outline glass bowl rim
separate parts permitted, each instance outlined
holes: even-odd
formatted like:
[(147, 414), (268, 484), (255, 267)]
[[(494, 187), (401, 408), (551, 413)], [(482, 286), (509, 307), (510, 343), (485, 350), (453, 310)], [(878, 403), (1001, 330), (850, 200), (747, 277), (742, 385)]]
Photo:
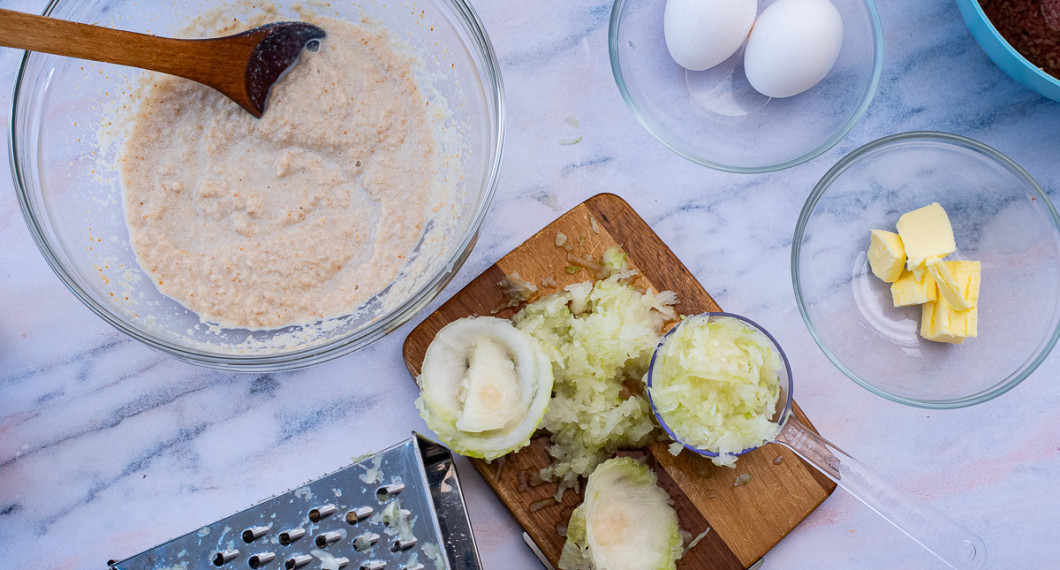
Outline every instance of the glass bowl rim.
[(817, 204), (833, 181), (846, 171), (847, 167), (879, 149), (907, 141), (933, 141), (969, 149), (996, 161), (1022, 180), (1033, 193), (1051, 219), (1054, 231), (1060, 236), (1060, 217), (1051, 201), (1029, 173), (1006, 155), (985, 144), (965, 136), (937, 131), (911, 131), (886, 136), (867, 143), (850, 152), (829, 169), (812, 190), (799, 214), (792, 242), (791, 261), (791, 271), (794, 294), (803, 322), (814, 341), (829, 360), (846, 376), (865, 389), (894, 402), (920, 408), (933, 409), (951, 409), (967, 407), (988, 401), (1013, 389), (1034, 372), (1049, 355), (1060, 337), (1060, 320), (1055, 323), (1052, 332), (1042, 345), (1038, 353), (1024, 363), (1022, 369), (1000, 381), (991, 388), (963, 397), (934, 400), (926, 400), (901, 396), (883, 390), (863, 379), (843, 364), (832, 352), (815, 327), (805, 303), (800, 282), (799, 262), (802, 242), (808, 222)]
[[(79, 286), (54, 253), (47, 235), (38, 221), (25, 180), (24, 169), (18, 158), (20, 148), (18, 122), (20, 102), (23, 97), (23, 81), (33, 52), (24, 52), (15, 78), (9, 115), (8, 144), (8, 158), (17, 199), (31, 237), (49, 266), (67, 288), (92, 312), (113, 327), (149, 347), (184, 362), (221, 370), (249, 372), (276, 372), (298, 369), (331, 360), (362, 348), (384, 336), (406, 322), (434, 298), (452, 278), (470, 253), (495, 193), (503, 155), (506, 130), (506, 114), (504, 91), (498, 59), (481, 19), (467, 0), (437, 0), (452, 12), (466, 27), (471, 45), (478, 48), (483, 70), (481, 77), (486, 88), (485, 96), (494, 108), (492, 120), (496, 123), (495, 147), (483, 185), (479, 206), (452, 254), (435, 276), (409, 296), (407, 300), (360, 329), (341, 337), (319, 344), (278, 354), (248, 355), (209, 352), (172, 343), (131, 325), (96, 301)], [(48, 17), (63, 0), (50, 0), (42, 13)]]
[(674, 153), (696, 164), (725, 172), (752, 174), (771, 172), (787, 169), (809, 161), (826, 152), (844, 138), (867, 111), (876, 94), (882, 74), (884, 49), (882, 25), (874, 0), (856, 0), (863, 3), (867, 9), (872, 23), (874, 52), (872, 77), (865, 96), (845, 123), (820, 145), (801, 155), (776, 164), (756, 166), (735, 166), (713, 161), (696, 155), (671, 141), (663, 131), (655, 126), (630, 95), (622, 69), (619, 47), (618, 34), (620, 28), (623, 8), (633, 0), (615, 0), (610, 14), (608, 36), (608, 51), (611, 70), (619, 91), (626, 105), (640, 124), (657, 140)]

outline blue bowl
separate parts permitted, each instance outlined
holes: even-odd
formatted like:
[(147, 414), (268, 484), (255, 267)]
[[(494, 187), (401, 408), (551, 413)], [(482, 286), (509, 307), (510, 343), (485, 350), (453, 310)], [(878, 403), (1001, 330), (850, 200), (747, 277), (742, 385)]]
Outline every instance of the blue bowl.
[(957, 5), (973, 37), (991, 59), (997, 65), (1008, 75), (1024, 86), (1050, 99), (1060, 102), (1060, 79), (1052, 76), (1033, 64), (1012, 47), (997, 30), (986, 15), (977, 0), (957, 0)]

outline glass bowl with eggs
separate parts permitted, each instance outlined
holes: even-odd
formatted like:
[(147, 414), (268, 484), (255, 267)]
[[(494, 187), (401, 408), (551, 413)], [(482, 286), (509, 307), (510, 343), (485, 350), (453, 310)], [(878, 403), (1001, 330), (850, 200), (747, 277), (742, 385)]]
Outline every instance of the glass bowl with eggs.
[(882, 30), (873, 0), (617, 0), (612, 7), (609, 34), (609, 52), (613, 75), (624, 100), (641, 124), (656, 138), (679, 155), (698, 164), (724, 171), (754, 173), (778, 170), (801, 164), (823, 153), (841, 140), (866, 111), (876, 91), (882, 68)]
[(318, 50), (304, 50), (298, 63), (273, 87), (264, 116), (258, 119), (218, 93), (192, 82), (130, 68), (35, 53), (26, 54), (18, 73), (12, 113), (10, 147), (16, 193), (31, 233), (50, 266), (79, 300), (108, 323), (150, 347), (187, 362), (228, 370), (259, 371), (292, 369), (318, 363), (359, 349), (391, 332), (429, 302), (461, 266), (470, 251), (493, 194), (501, 156), (504, 127), (501, 79), (491, 44), (471, 6), (463, 0), (428, 0), (411, 9), (386, 2), (330, 3), (316, 0), (257, 3), (247, 0), (181, 2), (159, 12), (127, 0), (51, 0), (44, 15), (131, 31), (180, 38), (221, 37), (276, 21), (309, 21), (326, 30)]
[(984, 402), (1008, 392), (1034, 372), (1060, 339), (1060, 216), (1045, 193), (1026, 171), (997, 150), (966, 137), (940, 132), (910, 132), (885, 137), (856, 149), (831, 168), (814, 188), (800, 213), (793, 239), (791, 267), (795, 296), (804, 321), (816, 343), (839, 370), (867, 390), (902, 404), (935, 409), (964, 407)]

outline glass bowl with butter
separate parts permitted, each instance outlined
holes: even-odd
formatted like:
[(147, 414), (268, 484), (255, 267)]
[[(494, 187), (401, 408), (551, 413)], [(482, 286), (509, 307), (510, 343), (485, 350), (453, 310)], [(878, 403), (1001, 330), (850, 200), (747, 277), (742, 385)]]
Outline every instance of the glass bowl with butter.
[(131, 68), (35, 53), (27, 53), (18, 72), (12, 111), (10, 147), (15, 187), (29, 230), (51, 267), (77, 298), (108, 323), (150, 347), (187, 362), (229, 370), (270, 371), (300, 368), (343, 355), (382, 338), (420, 310), (446, 285), (468, 256), (493, 195), (503, 146), (504, 116), (499, 68), (489, 40), (474, 10), (465, 0), (427, 0), (411, 11), (404, 5), (378, 1), (339, 4), (318, 0), (258, 3), (250, 0), (190, 1), (151, 11), (130, 0), (52, 0), (44, 12), (48, 16), (137, 32), (184, 38), (220, 37), (276, 21), (309, 21), (326, 30), (318, 49), (303, 50), (299, 61), (272, 89), (264, 115), (259, 120), (211, 90), (194, 83)]
[(955, 408), (979, 404), (1009, 391), (1030, 375), (1048, 355), (1060, 336), (1060, 219), (1046, 194), (1025, 170), (996, 150), (966, 137), (936, 132), (909, 132), (878, 139), (852, 152), (831, 168), (814, 188), (800, 213), (793, 239), (792, 276), (797, 304), (811, 336), (841, 372), (868, 390), (898, 403), (927, 408)]

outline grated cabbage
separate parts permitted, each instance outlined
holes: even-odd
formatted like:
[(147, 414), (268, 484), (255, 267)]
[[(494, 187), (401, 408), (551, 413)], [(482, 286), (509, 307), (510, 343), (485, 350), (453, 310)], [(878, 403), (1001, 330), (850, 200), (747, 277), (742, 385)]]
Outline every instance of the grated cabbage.
[(712, 319), (701, 315), (687, 319), (668, 337), (658, 353), (652, 373), (651, 399), (656, 409), (679, 440), (693, 447), (718, 453), (712, 460), (717, 465), (733, 466), (740, 451), (762, 445), (775, 437), (778, 426), (772, 420), (780, 392), (779, 375), (781, 360), (769, 339), (760, 331), (735, 318), (723, 317)]
[(642, 446), (654, 440), (656, 427), (649, 405), (643, 394), (643, 379), (664, 324), (676, 318), (673, 306), (677, 298), (672, 292), (642, 293), (626, 282), (636, 274), (627, 268), (624, 253), (613, 247), (604, 256), (604, 264), (612, 276), (599, 281), (579, 283), (529, 304), (513, 317), (516, 327), (536, 338), (552, 364), (554, 394), (541, 425), (551, 433), (550, 453), (554, 461), (540, 472), (541, 479), (560, 482), (555, 498), (560, 501), (565, 490), (577, 488), (579, 476), (587, 476), (618, 449)]
[(417, 517), (411, 514), (411, 512), (403, 508), (400, 499), (394, 498), (387, 503), (386, 507), (378, 513), (372, 516), (370, 522), (377, 524), (382, 523), (384, 527), (384, 532), (391, 537), (396, 537), (400, 540), (405, 541), (415, 540), (414, 527)]

